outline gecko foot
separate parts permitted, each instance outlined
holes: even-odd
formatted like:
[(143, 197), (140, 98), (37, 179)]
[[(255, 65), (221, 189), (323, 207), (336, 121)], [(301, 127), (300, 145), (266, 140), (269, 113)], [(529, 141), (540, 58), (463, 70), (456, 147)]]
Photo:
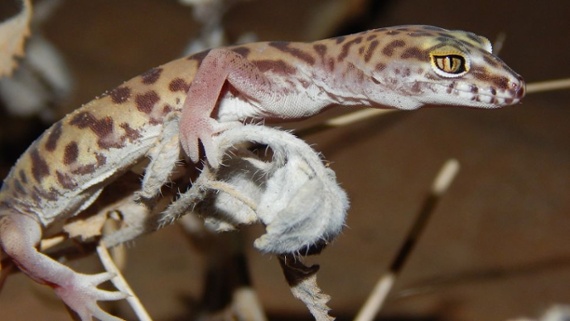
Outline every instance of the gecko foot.
[(39, 283), (49, 285), (71, 310), (75, 311), (77, 317), (83, 321), (90, 321), (95, 317), (103, 321), (117, 321), (121, 320), (104, 311), (97, 305), (97, 301), (119, 300), (126, 298), (128, 294), (117, 291), (107, 291), (96, 288), (98, 285), (113, 278), (114, 274), (109, 272), (91, 275), (78, 273), (38, 251), (36, 247), (42, 236), (42, 227), (38, 221), (30, 215), (24, 215), (13, 211), (9, 208), (5, 208), (0, 217), (0, 245), (4, 251), (24, 273)]
[(243, 125), (239, 121), (229, 122), (219, 122), (212, 118), (202, 118), (200, 119), (193, 119), (191, 123), (180, 123), (180, 138), (182, 147), (190, 159), (195, 163), (199, 161), (199, 141), (201, 142), (204, 148), (205, 155), (209, 164), (214, 168), (219, 168), (219, 160), (218, 149), (213, 142), (213, 136), (231, 128)]
[(91, 321), (93, 317), (103, 321), (120, 321), (121, 319), (113, 316), (102, 309), (98, 306), (97, 301), (109, 301), (125, 299), (129, 294), (117, 291), (107, 291), (96, 288), (98, 285), (113, 278), (114, 274), (109, 272), (91, 275), (75, 273), (63, 284), (55, 285), (55, 292), (65, 303), (69, 308), (76, 312), (82, 321)]

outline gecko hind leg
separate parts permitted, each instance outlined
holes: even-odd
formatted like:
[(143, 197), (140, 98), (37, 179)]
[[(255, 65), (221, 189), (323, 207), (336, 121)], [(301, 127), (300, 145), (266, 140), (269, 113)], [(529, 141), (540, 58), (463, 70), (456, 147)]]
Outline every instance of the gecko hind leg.
[(94, 317), (106, 321), (117, 321), (122, 320), (104, 311), (97, 305), (97, 301), (119, 300), (126, 298), (127, 294), (117, 291), (107, 291), (96, 288), (98, 285), (111, 279), (114, 275), (110, 273), (103, 273), (91, 275), (78, 273), (38, 251), (35, 247), (41, 239), (42, 232), (40, 223), (30, 216), (15, 212), (10, 212), (0, 215), (0, 244), (5, 252), (24, 273), (37, 282), (51, 286), (68, 307), (76, 313), (82, 321), (90, 321)]

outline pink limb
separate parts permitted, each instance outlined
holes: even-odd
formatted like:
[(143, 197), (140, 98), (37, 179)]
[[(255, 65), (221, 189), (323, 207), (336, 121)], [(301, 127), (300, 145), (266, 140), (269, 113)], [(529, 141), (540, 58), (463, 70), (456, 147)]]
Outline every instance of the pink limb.
[[(192, 82), (183, 106), (180, 122), (180, 140), (183, 150), (193, 162), (199, 161), (199, 140), (203, 144), (207, 159), (211, 166), (217, 168), (219, 165), (217, 151), (212, 140), (212, 136), (236, 126), (236, 122), (227, 122), (221, 123), (216, 120), (216, 116), (212, 114), (221, 97), (223, 88), (226, 81), (243, 97), (255, 100), (261, 104), (265, 103), (271, 96), (271, 84), (265, 75), (252, 63), (244, 57), (234, 51), (224, 48), (211, 50), (201, 63)], [(239, 111), (236, 115), (236, 121), (240, 120)], [(262, 115), (249, 115), (251, 117)]]
[(82, 321), (90, 321), (94, 316), (100, 320), (117, 321), (121, 320), (104, 311), (97, 305), (97, 301), (118, 300), (126, 298), (127, 294), (116, 291), (112, 292), (98, 289), (97, 286), (113, 277), (112, 273), (104, 273), (89, 275), (78, 273), (37, 251), (36, 246), (40, 241), (42, 232), (39, 222), (30, 216), (13, 212), (0, 217), (0, 242), (3, 249), (21, 269), (27, 275), (39, 283), (51, 286), (68, 307), (76, 313)]

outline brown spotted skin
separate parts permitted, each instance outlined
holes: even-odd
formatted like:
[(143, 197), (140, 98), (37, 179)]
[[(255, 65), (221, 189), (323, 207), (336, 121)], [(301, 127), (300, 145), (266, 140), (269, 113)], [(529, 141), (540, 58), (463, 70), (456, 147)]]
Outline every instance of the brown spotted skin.
[[(330, 104), (359, 105), (413, 109), (425, 104), (450, 104), (464, 106), (493, 108), (518, 102), (525, 93), (522, 78), (489, 52), (488, 43), (484, 38), (468, 33), (427, 26), (403, 26), (368, 31), (357, 34), (308, 43), (267, 42), (228, 47), (235, 53), (252, 63), (269, 81), (271, 88), (258, 88), (273, 94), (271, 101), (246, 97), (230, 86), (225, 86), (219, 97), (220, 106), (219, 114), (211, 116), (223, 121), (250, 118), (303, 118), (317, 113)], [(14, 166), (0, 190), (0, 216), (15, 212), (36, 217), (45, 225), (80, 212), (96, 198), (101, 189), (146, 157), (159, 138), (165, 120), (179, 117), (184, 101), (201, 62), (210, 53), (206, 51), (152, 69), (130, 80), (83, 106), (56, 123), (31, 145)], [(440, 51), (444, 54), (464, 55), (469, 64), (469, 71), (465, 75), (446, 77), (435, 69), (430, 56)]]
[(176, 117), (197, 66), (197, 61), (192, 59), (181, 59), (161, 67), (155, 68), (127, 82), (85, 105), (56, 123), (34, 142), (20, 158), (4, 182), (0, 195), (0, 216), (3, 207), (14, 208), (24, 214), (36, 215), (46, 225), (58, 217), (76, 214), (78, 209), (95, 193), (123, 172), (144, 158), (157, 139), (164, 119)]

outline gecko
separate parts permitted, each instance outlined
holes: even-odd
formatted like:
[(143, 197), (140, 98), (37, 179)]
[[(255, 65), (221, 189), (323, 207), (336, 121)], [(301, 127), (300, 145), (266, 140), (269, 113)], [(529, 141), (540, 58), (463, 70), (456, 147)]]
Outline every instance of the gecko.
[(213, 168), (220, 166), (212, 137), (245, 121), (258, 120), (282, 120), (307, 118), (335, 105), (413, 110), (425, 105), (448, 105), (483, 108), (495, 108), (518, 103), (525, 94), (524, 79), (492, 53), (491, 44), (487, 39), (470, 32), (444, 29), (432, 26), (408, 25), (370, 30), (350, 35), (311, 42), (260, 42), (213, 49), (178, 59), (152, 69), (120, 85), (69, 114), (46, 130), (21, 156), (6, 177), (0, 191), (0, 242), (2, 249), (20, 269), (33, 280), (52, 287), (65, 304), (83, 320), (120, 320), (98, 307), (98, 301), (123, 299), (128, 294), (98, 289), (98, 285), (114, 277), (111, 273), (87, 274), (79, 273), (45, 255), (36, 247), (46, 229), (86, 210), (98, 197), (103, 189), (142, 162), (148, 160), (137, 197), (142, 200), (157, 197), (179, 160), (189, 160), (195, 163), (204, 158)]

